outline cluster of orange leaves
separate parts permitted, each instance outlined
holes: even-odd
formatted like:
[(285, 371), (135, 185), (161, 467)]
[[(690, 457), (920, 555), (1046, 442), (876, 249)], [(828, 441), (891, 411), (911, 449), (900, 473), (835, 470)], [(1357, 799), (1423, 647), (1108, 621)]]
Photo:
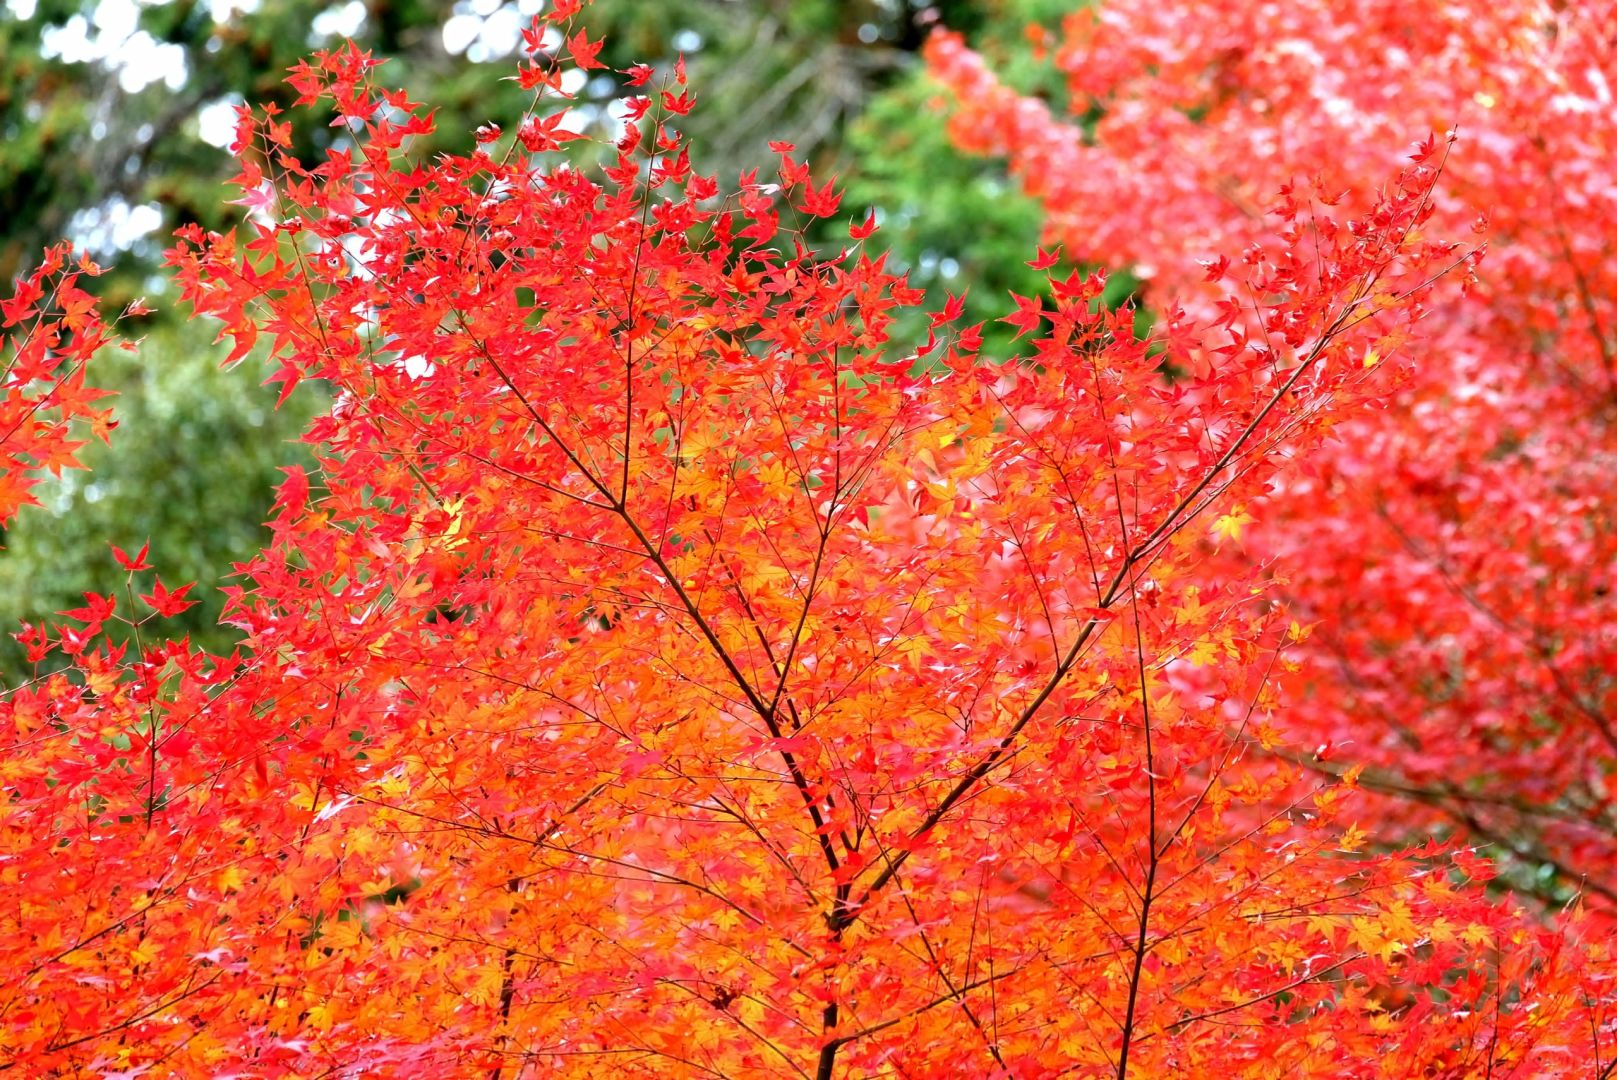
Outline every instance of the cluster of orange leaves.
[[(1164, 306), (1160, 334), (1137, 340), (1130, 314), (1100, 304), (1103, 279), (1052, 273), (1048, 297), (1018, 297), (1010, 320), (1032, 340), (1032, 356), (993, 359), (955, 311), (918, 348), (890, 342), (894, 311), (921, 301), (871, 246), (874, 221), (851, 224), (845, 251), (813, 251), (802, 242), (803, 222), (840, 213), (783, 143), (778, 183), (743, 176), (733, 196), (694, 166), (675, 126), (694, 101), (681, 68), (660, 87), (639, 67), (615, 160), (597, 175), (573, 168), (557, 152), (563, 64), (594, 65), (597, 46), (557, 7), (525, 35), (533, 113), (515, 134), (483, 129), (465, 155), (416, 160), (423, 106), (373, 80), (375, 61), (351, 47), (318, 55), (292, 78), (304, 101), (334, 106), (346, 135), (317, 166), (291, 155), (289, 121), (244, 111), (236, 143), (246, 224), (235, 234), (183, 230), (170, 258), (183, 298), (235, 337), (240, 355), (262, 337), (280, 384), (320, 378), (336, 404), (309, 427), (318, 476), (291, 469), (273, 508), (273, 541), (243, 567), (226, 614), (244, 647), (228, 658), (163, 641), (128, 654), (98, 638), (102, 625), (173, 610), (179, 593), (156, 587), (121, 616), (107, 596), (32, 634), (39, 674), (0, 705), (0, 1065), (25, 1076), (1590, 1076), (1612, 1055), (1608, 948), (1577, 911), (1553, 923), (1481, 888), (1491, 869), (1464, 849), (1389, 849), (1355, 826), (1356, 773), (1322, 776), (1273, 754), (1291, 714), (1283, 685), (1306, 633), (1266, 564), (1232, 556), (1297, 463), (1326, 453), (1340, 423), (1386, 404), (1424, 357), (1430, 314), (1460, 302), (1475, 253), (1440, 236), (1435, 188), (1448, 144), (1430, 139), (1379, 187), (1340, 201), (1316, 184), (1286, 187), (1231, 288), (1204, 308)], [(98, 345), (104, 335), (67, 291), (27, 303), (55, 358), (68, 331)], [(59, 367), (18, 375), (7, 391), (43, 405), (72, 381)], [(135, 589), (163, 553), (117, 554)]]

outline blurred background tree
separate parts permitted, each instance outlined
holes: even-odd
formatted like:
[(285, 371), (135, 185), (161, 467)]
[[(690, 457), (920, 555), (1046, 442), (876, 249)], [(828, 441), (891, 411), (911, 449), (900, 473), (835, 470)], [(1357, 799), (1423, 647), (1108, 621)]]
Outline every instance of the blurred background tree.
[[(167, 581), (198, 580), (201, 604), (169, 624), (216, 651), (231, 647), (232, 631), (218, 626), (218, 584), (262, 541), (262, 522), (280, 466), (309, 459), (296, 435), (327, 399), (319, 387), (304, 388), (278, 412), (255, 363), (224, 371), (210, 331), (169, 304), (161, 254), (172, 228), (187, 222), (222, 229), (235, 107), (245, 102), (291, 105), (284, 70), (308, 53), (347, 38), (389, 60), (383, 78), (441, 106), (433, 146), (461, 147), (482, 123), (513, 124), (529, 100), (506, 76), (525, 27), (544, 0), (346, 0), (0, 0), (0, 276), (9, 284), (52, 239), (70, 237), (113, 270), (92, 283), (113, 313), (140, 295), (157, 311), (130, 329), (144, 340), (136, 354), (107, 354), (94, 381), (118, 392), (113, 446), (88, 453), (89, 472), (67, 475), (0, 539), (0, 616), (37, 621), (80, 602), (82, 591), (116, 592), (123, 580), (99, 542), (108, 536), (136, 546), (150, 537), (154, 562)], [(793, 141), (819, 174), (841, 176), (850, 218), (875, 207), (894, 259), (931, 293), (966, 291), (970, 321), (986, 320), (989, 354), (1011, 352), (1010, 331), (991, 322), (1006, 309), (1005, 291), (1034, 294), (1044, 279), (1024, 265), (1038, 239), (1040, 216), (996, 162), (964, 157), (949, 146), (915, 54), (934, 23), (963, 31), (1026, 91), (1057, 98), (1062, 87), (1037, 60), (1041, 34), (1073, 5), (1065, 0), (598, 0), (584, 14), (591, 36), (607, 40), (602, 60), (615, 69), (646, 62), (665, 70), (683, 54), (701, 105), (687, 122), (699, 168), (727, 184), (746, 169), (773, 170), (772, 138)], [(621, 81), (605, 73), (577, 88), (579, 120), (595, 134), (610, 134)], [(13, 682), (29, 672), (9, 634), (0, 639), (0, 678)], [(829, 226), (810, 239), (834, 252), (847, 233)], [(900, 342), (925, 337), (918, 319), (896, 328)], [(297, 145), (299, 156), (318, 157), (322, 144)], [(305, 125), (330, 141), (342, 132)]]

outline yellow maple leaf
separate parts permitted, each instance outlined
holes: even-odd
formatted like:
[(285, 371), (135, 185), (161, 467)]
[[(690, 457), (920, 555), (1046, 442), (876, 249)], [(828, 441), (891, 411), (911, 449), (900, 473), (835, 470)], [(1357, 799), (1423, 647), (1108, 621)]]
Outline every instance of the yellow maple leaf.
[(131, 966), (142, 967), (150, 966), (161, 954), (159, 943), (149, 938), (142, 941), (131, 950), (128, 958)]
[(1254, 522), (1255, 518), (1248, 514), (1243, 506), (1239, 505), (1233, 507), (1230, 513), (1223, 515), (1216, 519), (1212, 527), (1213, 533), (1219, 537), (1233, 539), (1238, 541), (1245, 526)]
[(1366, 916), (1355, 916), (1351, 921), (1349, 932), (1349, 943), (1367, 955), (1379, 957), (1383, 962), (1387, 962), (1402, 949), (1400, 943), (1387, 937), (1384, 933), (1379, 919)]

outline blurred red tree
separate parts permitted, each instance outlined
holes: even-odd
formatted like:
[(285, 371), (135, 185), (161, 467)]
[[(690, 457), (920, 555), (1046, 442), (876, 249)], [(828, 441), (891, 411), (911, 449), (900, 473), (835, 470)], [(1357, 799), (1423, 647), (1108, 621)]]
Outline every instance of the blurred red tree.
[(1331, 192), (1374, 184), (1413, 128), (1456, 125), (1463, 139), (1444, 172), (1432, 229), (1445, 235), (1487, 232), (1489, 253), (1475, 288), (1445, 294), (1415, 363), (1385, 409), (1362, 411), (1265, 501), (1242, 556), (1273, 559), (1287, 604), (1320, 630), (1293, 653), (1303, 667), (1286, 717), (1292, 738), (1322, 773), (1362, 764), (1381, 833), (1446, 827), (1509, 856), (1512, 882), (1560, 905), (1576, 892), (1605, 908), (1617, 900), (1617, 825), (1610, 777), (1617, 766), (1617, 604), (1612, 595), (1617, 533), (1610, 494), (1617, 471), (1617, 263), (1617, 196), (1609, 164), (1617, 147), (1612, 81), (1617, 13), (1610, 5), (1517, 2), (1404, 5), (1377, 2), (1208, 5), (1127, 1), (1072, 15), (1052, 60), (1067, 77), (1074, 112), (1100, 117), (1089, 129), (1005, 88), (957, 36), (933, 39), (928, 62), (951, 101), (953, 133), (963, 147), (1005, 155), (1048, 212), (1047, 229), (1084, 259), (1143, 269), (1150, 296), (1200, 310), (1217, 301), (1198, 280), (1197, 262), (1285, 244), (1266, 210), (1273, 192), (1299, 178)]

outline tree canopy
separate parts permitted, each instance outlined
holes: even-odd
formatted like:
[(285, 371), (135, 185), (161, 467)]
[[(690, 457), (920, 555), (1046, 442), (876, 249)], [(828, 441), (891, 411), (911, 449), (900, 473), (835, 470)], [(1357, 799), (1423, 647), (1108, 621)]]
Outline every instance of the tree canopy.
[[(994, 335), (953, 288), (929, 300), (882, 241), (891, 222), (786, 137), (722, 183), (693, 142), (706, 99), (689, 62), (619, 63), (581, 0), (556, 0), (523, 24), (504, 68), (517, 111), (455, 128), (358, 42), (317, 50), (233, 127), (232, 224), (186, 221), (162, 259), (185, 320), (219, 328), (232, 362), (262, 363), (276, 397), (327, 387), (275, 489), (266, 538), (223, 591), (234, 645), (212, 650), (166, 631), (197, 601), (161, 543), (92, 548), (119, 581), (17, 635), (34, 673), (0, 698), (0, 951), (4, 1065), (46, 1075), (921, 1076), (1604, 1077), (1617, 1059), (1605, 822), (1612, 684), (1606, 440), (1614, 395), (1604, 270), (1609, 30), (1593, 13), (1498, 1), (1435, 19), (1385, 5), (1118, 3), (1031, 31), (1015, 56), (1062, 73), (1009, 77), (948, 28), (926, 39), (930, 88), (960, 148), (1005, 156), (1045, 234), (1008, 269), (985, 254), (983, 276), (1012, 284)], [(0, 525), (20, 519), (93, 442), (121, 439), (96, 378), (147, 308), (97, 302), (98, 261), (59, 243), (1, 301)], [(901, 79), (848, 135), (868, 139), (917, 86)]]

